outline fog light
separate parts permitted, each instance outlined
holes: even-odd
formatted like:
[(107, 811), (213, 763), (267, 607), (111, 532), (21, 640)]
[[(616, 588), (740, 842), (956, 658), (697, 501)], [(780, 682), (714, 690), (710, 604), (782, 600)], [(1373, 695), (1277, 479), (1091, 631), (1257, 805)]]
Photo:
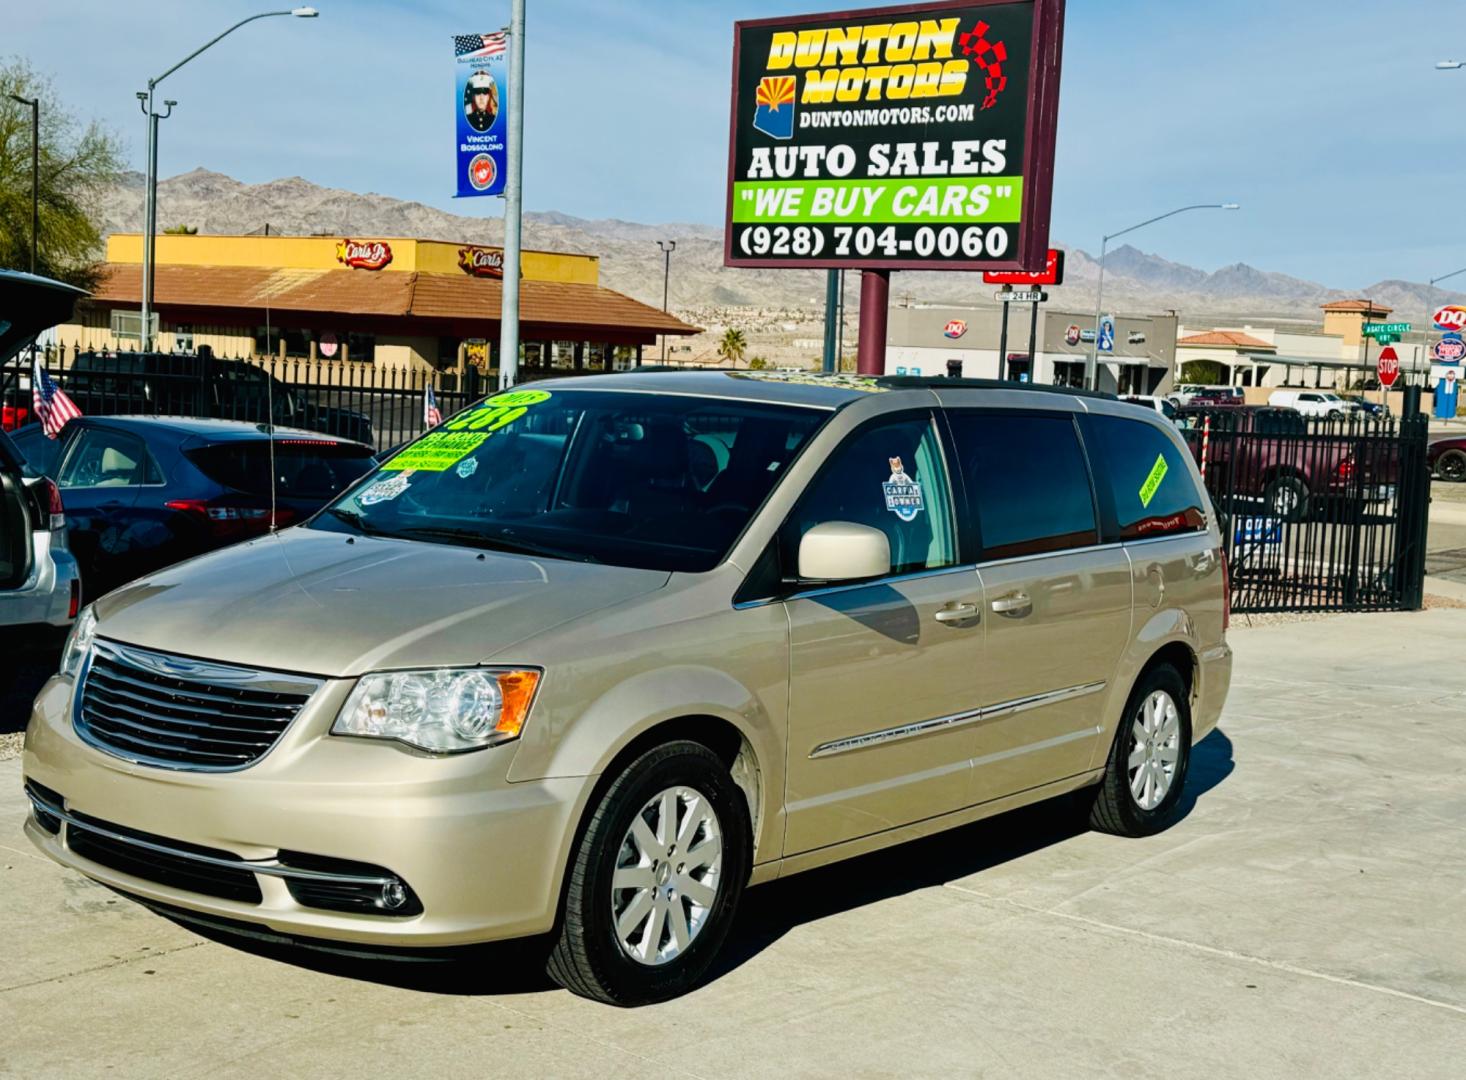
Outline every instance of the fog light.
[(402, 883), (394, 880), (381, 888), (380, 905), (389, 910), (394, 910), (402, 907), (407, 903), (408, 897), (406, 889)]

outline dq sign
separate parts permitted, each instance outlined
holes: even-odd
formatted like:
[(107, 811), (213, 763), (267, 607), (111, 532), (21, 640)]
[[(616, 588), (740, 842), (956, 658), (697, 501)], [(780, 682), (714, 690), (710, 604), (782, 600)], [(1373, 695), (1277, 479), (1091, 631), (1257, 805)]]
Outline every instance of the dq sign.
[(388, 265), (392, 260), (392, 250), (387, 243), (378, 241), (362, 242), (344, 238), (336, 244), (336, 257), (338, 261), (351, 268), (379, 270)]
[(950, 339), (959, 339), (964, 336), (968, 329), (967, 324), (964, 320), (954, 319), (947, 323), (944, 330), (944, 336)]
[(1433, 315), (1433, 320), (1436, 328), (1443, 331), (1454, 332), (1460, 332), (1466, 329), (1466, 307), (1454, 305), (1440, 307)]

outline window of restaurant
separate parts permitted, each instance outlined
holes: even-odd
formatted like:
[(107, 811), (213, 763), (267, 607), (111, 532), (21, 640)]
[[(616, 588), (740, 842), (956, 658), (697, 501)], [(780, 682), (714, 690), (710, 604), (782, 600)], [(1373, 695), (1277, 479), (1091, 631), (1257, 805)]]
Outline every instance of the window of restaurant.
[(175, 352), (194, 353), (194, 336), (192, 324), (177, 324), (173, 330), (173, 347)]
[(284, 354), (293, 357), (308, 357), (310, 353), (310, 334), (304, 330), (262, 326), (256, 328), (255, 339), (255, 351), (257, 355), (279, 356), (281, 352), (281, 343), (284, 342)]
[(575, 370), (575, 343), (568, 341), (556, 341), (552, 343), (551, 362), (550, 367), (555, 370)]
[(1083, 388), (1084, 383), (1085, 365), (1084, 361), (1055, 361), (1054, 366), (1054, 386)]
[(612, 368), (616, 371), (623, 371), (632, 370), (636, 364), (638, 352), (638, 346), (616, 345), (613, 350)]
[(346, 346), (346, 358), (353, 361), (373, 362), (375, 358), (376, 339), (374, 334), (351, 332), (341, 336)]
[(546, 367), (546, 359), (547, 345), (542, 342), (526, 342), (521, 344), (521, 356), (520, 365), (521, 369), (527, 369), (540, 370)]
[(607, 347), (604, 343), (590, 342), (584, 346), (584, 370), (591, 372), (602, 372), (606, 370), (606, 361)]

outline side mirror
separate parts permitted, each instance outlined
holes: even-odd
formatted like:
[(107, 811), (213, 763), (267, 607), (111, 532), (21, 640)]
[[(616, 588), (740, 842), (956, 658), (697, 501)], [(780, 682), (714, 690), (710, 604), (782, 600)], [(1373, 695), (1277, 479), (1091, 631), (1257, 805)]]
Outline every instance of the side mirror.
[(875, 578), (889, 574), (891, 567), (890, 543), (886, 535), (876, 528), (848, 522), (826, 522), (811, 528), (800, 540), (798, 573), (802, 580), (841, 582)]

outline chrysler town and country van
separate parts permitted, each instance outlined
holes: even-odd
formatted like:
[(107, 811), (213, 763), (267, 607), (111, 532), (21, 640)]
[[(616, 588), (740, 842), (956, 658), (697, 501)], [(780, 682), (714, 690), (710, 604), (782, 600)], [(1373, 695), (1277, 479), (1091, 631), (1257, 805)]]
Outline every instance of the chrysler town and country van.
[(665, 999), (694, 985), (724, 941), (744, 888), (1056, 796), (1078, 794), (1094, 828), (1131, 837), (1154, 833), (1176, 817), (1193, 745), (1215, 727), (1229, 686), (1228, 603), (1221, 539), (1187, 447), (1163, 418), (1106, 397), (993, 383), (715, 372), (642, 373), (564, 379), (509, 391), (464, 411), (385, 461), (308, 523), (147, 576), (86, 609), (30, 718), (23, 763), (31, 839), (52, 858), (172, 916), (242, 932), (380, 952), (546, 935), (549, 974), (574, 992), (621, 1005)]

